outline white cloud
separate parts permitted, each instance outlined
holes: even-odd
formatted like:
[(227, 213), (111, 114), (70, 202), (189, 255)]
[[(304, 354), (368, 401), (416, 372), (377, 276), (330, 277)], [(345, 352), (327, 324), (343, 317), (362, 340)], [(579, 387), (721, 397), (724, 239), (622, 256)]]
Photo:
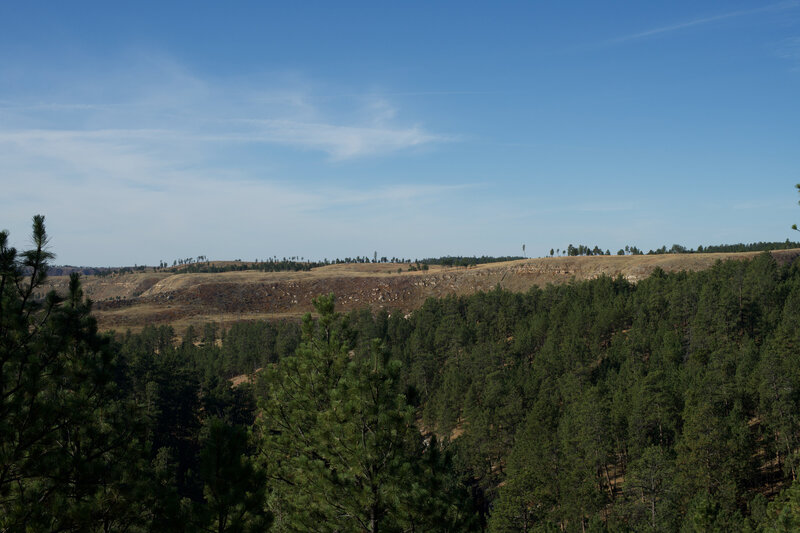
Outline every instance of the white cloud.
[(439, 142), (444, 142), (453, 139), (443, 136), (429, 133), (419, 127), (399, 128), (360, 126), (346, 126), (322, 123), (302, 122), (287, 120), (258, 120), (249, 122), (256, 127), (254, 133), (249, 136), (237, 138), (244, 141), (253, 142), (275, 143), (307, 149), (323, 151), (338, 160), (382, 154)]
[(191, 158), (196, 148), (194, 139), (185, 140), (179, 132), (156, 130), (133, 130), (65, 131), (29, 130), (0, 133), (0, 165), (4, 170), (0, 211), (4, 214), (2, 222), (17, 240), (28, 233), (27, 223), (34, 212), (46, 214), (60, 262), (84, 264), (131, 264), (203, 253), (214, 258), (255, 257), (278, 254), (343, 256), (367, 253), (352, 248), (354, 242), (375, 242), (403, 221), (409, 235), (408, 220), (422, 220), (429, 200), (454, 194), (464, 186), (420, 185), (355, 185), (351, 187), (315, 184), (256, 175), (248, 169), (195, 165)]
[(261, 143), (321, 152), (337, 160), (389, 154), (425, 145), (451, 141), (455, 137), (432, 133), (415, 121), (411, 124), (401, 119), (399, 110), (385, 98), (360, 95), (343, 95), (334, 99), (319, 94), (314, 84), (292, 76), (255, 76), (251, 79), (203, 80), (168, 58), (154, 55), (148, 57), (136, 56), (125, 67), (86, 78), (69, 78), (69, 73), (53, 73), (58, 78), (45, 93), (11, 97), (0, 92), (0, 135), (8, 139), (9, 135), (45, 135), (34, 130), (53, 130), (63, 137), (119, 138), (161, 141), (165, 139), (172, 142)]
[(795, 0), (791, 0), (748, 10), (741, 10), (730, 12), (708, 17), (703, 17), (671, 25), (664, 26), (620, 37), (609, 41), (612, 43), (618, 43), (645, 38), (697, 26), (705, 25), (710, 23), (728, 19), (758, 14), (758, 13), (780, 11), (795, 8), (800, 6), (800, 2)]
[(327, 174), (340, 176), (347, 163), (359, 158), (383, 156), (454, 140), (403, 120), (402, 113), (388, 100), (369, 96), (317, 97), (313, 84), (299, 80), (202, 80), (169, 60), (135, 62), (122, 70), (79, 80), (60, 73), (47, 94), (11, 95), (0, 93), (1, 226), (12, 231), (12, 239), (23, 247), (31, 215), (45, 213), (59, 262), (90, 264), (131, 264), (204, 254), (214, 258), (255, 257), (279, 254), (344, 256), (367, 253), (353, 247), (355, 242), (366, 242), (370, 248), (401, 223), (410, 246), (430, 222), (424, 207), (430, 199), (451, 196), (464, 186), (388, 182), (358, 174), (348, 186), (337, 185)]

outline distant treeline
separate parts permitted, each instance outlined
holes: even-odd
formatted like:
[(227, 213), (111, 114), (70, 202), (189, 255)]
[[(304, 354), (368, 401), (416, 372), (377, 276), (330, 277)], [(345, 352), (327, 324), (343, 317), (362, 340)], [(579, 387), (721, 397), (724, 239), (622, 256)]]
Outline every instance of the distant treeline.
[[(795, 242), (788, 239), (785, 241), (767, 242), (727, 244), (704, 246), (700, 245), (695, 249), (686, 247), (675, 243), (669, 248), (665, 245), (655, 250), (649, 250), (646, 255), (701, 253), (725, 253), (754, 252), (800, 248), (800, 242)], [(560, 255), (577, 256), (611, 255), (610, 250), (603, 250), (597, 246), (591, 247), (584, 245), (574, 246), (570, 244), (564, 249), (550, 249), (550, 256)], [(617, 251), (616, 255), (645, 255), (644, 251), (633, 245), (626, 245), (625, 247)]]
[(315, 267), (323, 265), (325, 263), (315, 262), (303, 262), (283, 260), (284, 261), (271, 261), (252, 263), (237, 262), (237, 263), (222, 265), (217, 265), (209, 263), (196, 263), (185, 266), (175, 270), (176, 273), (217, 273), (235, 271), (244, 271), (255, 270), (265, 272), (294, 271), (308, 271)]
[(470, 266), (480, 264), (490, 263), (512, 261), (522, 259), (524, 258), (520, 256), (502, 256), (498, 257), (486, 256), (477, 257), (461, 256), (445, 256), (437, 258), (428, 258), (416, 262), (419, 263), (431, 265), (454, 266)]
[[(140, 265), (124, 267), (81, 267), (66, 265), (49, 267), (48, 276), (62, 276), (76, 272), (86, 276), (104, 276), (137, 272), (164, 270), (170, 270), (177, 273), (215, 273), (252, 270), (264, 272), (307, 271), (317, 267), (339, 264), (395, 263), (410, 264), (409, 270), (427, 270), (429, 265), (468, 267), (481, 264), (521, 260), (523, 256), (444, 256), (436, 258), (410, 259), (384, 256), (379, 258), (375, 252), (372, 257), (366, 256), (347, 257), (340, 259), (313, 261), (297, 256), (245, 262), (239, 259), (231, 263), (222, 265), (211, 262), (203, 255), (192, 258), (174, 260), (171, 266), (163, 260), (155, 267)], [(800, 242), (785, 241), (727, 244), (699, 246), (695, 249), (676, 244), (645, 252), (632, 244), (618, 250), (615, 255), (651, 255), (666, 254), (754, 252), (800, 248)], [(604, 250), (598, 246), (576, 245), (569, 244), (566, 248), (551, 249), (548, 256), (607, 256), (612, 255), (609, 249)]]
[[(73, 273), (77, 273), (84, 276), (107, 276), (113, 274), (118, 274), (140, 272), (154, 268), (142, 265), (136, 265), (132, 267), (92, 267), (65, 265), (49, 266), (47, 276), (67, 276)], [(29, 272), (25, 271), (26, 275)]]
[(215, 273), (235, 271), (245, 271), (252, 270), (266, 272), (301, 271), (308, 271), (317, 267), (339, 264), (395, 263), (411, 263), (411, 261), (404, 258), (388, 258), (384, 257), (371, 259), (365, 256), (356, 256), (358, 257), (331, 260), (325, 259), (321, 261), (307, 261), (297, 257), (278, 259), (270, 259), (265, 261), (245, 262), (237, 261), (229, 264), (219, 265), (208, 262), (188, 264), (173, 270), (177, 273)]
[[(700, 246), (693, 252), (700, 253), (721, 253), (752, 252), (778, 250), (800, 248), (800, 242), (795, 242), (788, 239), (782, 242), (762, 242), (746, 244), (742, 243), (724, 245)], [(691, 253), (694, 251), (678, 245), (673, 245), (672, 249), (668, 252), (663, 247), (657, 251), (650, 253)]]

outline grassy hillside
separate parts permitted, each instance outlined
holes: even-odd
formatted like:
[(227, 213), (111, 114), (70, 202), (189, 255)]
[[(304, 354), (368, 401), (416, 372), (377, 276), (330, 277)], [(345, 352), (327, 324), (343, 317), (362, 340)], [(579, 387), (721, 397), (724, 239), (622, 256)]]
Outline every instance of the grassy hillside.
[[(746, 253), (680, 254), (625, 256), (558, 257), (483, 264), (466, 268), (432, 265), (428, 271), (409, 271), (409, 265), (388, 263), (342, 264), (318, 267), (306, 272), (264, 272), (252, 271), (209, 273), (176, 273), (170, 270), (83, 277), (85, 295), (95, 301), (95, 314), (102, 330), (138, 330), (147, 325), (171, 324), (180, 331), (189, 326), (211, 322), (229, 324), (242, 320), (281, 318), (294, 318), (313, 310), (311, 300), (318, 295), (335, 292), (340, 310), (347, 311), (363, 307), (407, 313), (419, 307), (429, 297), (472, 294), (499, 286), (512, 291), (522, 292), (532, 287), (591, 279), (604, 275), (615, 277), (619, 275), (632, 282), (646, 277), (658, 267), (668, 272), (686, 270), (693, 271), (707, 269), (719, 260), (753, 258), (758, 252)], [(49, 286), (61, 292), (66, 292), (68, 276), (54, 276), (49, 279)], [(800, 255), (800, 249), (770, 252), (781, 263)]]

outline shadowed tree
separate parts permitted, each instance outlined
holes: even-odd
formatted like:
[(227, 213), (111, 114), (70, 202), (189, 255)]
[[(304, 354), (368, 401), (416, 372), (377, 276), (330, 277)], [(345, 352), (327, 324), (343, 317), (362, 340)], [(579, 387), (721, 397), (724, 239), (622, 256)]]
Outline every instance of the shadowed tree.
[(265, 500), (266, 486), (264, 473), (253, 465), (247, 454), (248, 448), (248, 437), (246, 429), (240, 426), (232, 426), (217, 418), (209, 419), (201, 432), (202, 445), (199, 464), (199, 476), (204, 485), (204, 502), (195, 504), (195, 528), (212, 533), (235, 533), (260, 532), (268, 529), (272, 520), (271, 514), (265, 508)]
[(8, 232), (0, 232), (0, 531), (125, 530), (141, 517), (135, 503), (141, 464), (135, 437), (140, 416), (121, 396), (114, 382), (116, 366), (109, 339), (98, 335), (94, 319), (90, 315), (90, 302), (84, 300), (78, 274), (71, 274), (67, 298), (61, 298), (51, 291), (43, 300), (33, 297), (47, 277), (48, 261), (54, 257), (47, 249), (48, 241), (42, 215), (33, 218), (33, 249), (19, 253), (8, 245)]

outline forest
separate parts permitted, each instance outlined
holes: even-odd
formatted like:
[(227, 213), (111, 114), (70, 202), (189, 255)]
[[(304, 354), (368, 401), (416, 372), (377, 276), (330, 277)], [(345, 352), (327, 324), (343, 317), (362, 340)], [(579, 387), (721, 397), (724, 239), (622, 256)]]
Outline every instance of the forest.
[(10, 246), (8, 232), (0, 232), (0, 528), (4, 531), (327, 531), (331, 532), (524, 531), (797, 531), (800, 524), (800, 264), (780, 265), (766, 252), (749, 261), (721, 261), (707, 271), (668, 274), (659, 270), (638, 283), (606, 277), (514, 293), (498, 289), (470, 296), (430, 299), (411, 315), (366, 310), (337, 314), (334, 294), (318, 296), (314, 313), (297, 322), (242, 322), (224, 331), (212, 323), (178, 337), (172, 327), (149, 327), (138, 333), (100, 334), (75, 272), (67, 295), (36, 298), (51, 262), (43, 216), (33, 218), (32, 249), (19, 251)]

